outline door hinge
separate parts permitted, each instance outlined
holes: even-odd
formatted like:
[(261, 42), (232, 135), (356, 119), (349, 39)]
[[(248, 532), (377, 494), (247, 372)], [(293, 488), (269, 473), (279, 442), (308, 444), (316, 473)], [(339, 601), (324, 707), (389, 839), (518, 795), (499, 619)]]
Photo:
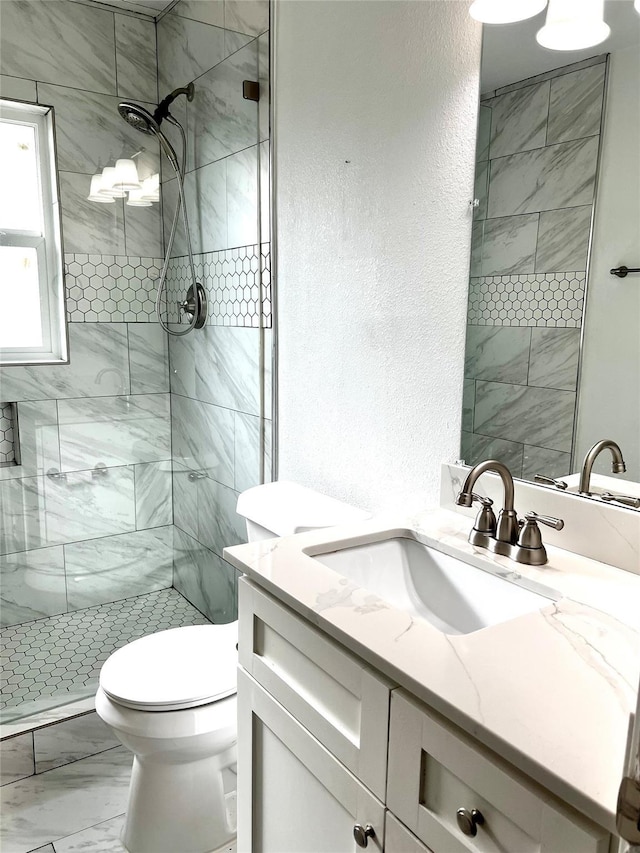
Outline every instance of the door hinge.
[(260, 86), (258, 82), (254, 81), (244, 80), (243, 83), (243, 98), (249, 100), (255, 101), (259, 101), (260, 95)]
[(624, 776), (620, 785), (616, 813), (616, 824), (619, 835), (630, 844), (640, 844), (640, 781)]

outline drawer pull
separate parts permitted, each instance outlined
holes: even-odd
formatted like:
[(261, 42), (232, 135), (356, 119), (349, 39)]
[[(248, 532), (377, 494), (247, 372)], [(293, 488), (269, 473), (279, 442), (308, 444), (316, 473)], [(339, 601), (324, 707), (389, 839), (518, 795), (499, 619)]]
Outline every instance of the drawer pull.
[(459, 808), (456, 813), (456, 816), (459, 829), (467, 836), (476, 836), (477, 832), (477, 826), (484, 824), (484, 818), (481, 812), (476, 809), (469, 810), (465, 808)]
[(353, 829), (353, 835), (356, 842), (359, 847), (364, 848), (368, 847), (368, 839), (375, 837), (375, 832), (373, 828), (370, 824), (366, 824), (363, 828), (362, 824), (356, 823)]

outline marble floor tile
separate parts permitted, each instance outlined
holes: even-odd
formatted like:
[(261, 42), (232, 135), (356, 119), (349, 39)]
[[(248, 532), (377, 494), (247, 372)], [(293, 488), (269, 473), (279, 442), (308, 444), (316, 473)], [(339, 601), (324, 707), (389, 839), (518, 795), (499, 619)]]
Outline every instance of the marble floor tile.
[(482, 326), (468, 325), (467, 330), (465, 361), (465, 376), (470, 379), (477, 379), (526, 385), (527, 381), (531, 335), (531, 330), (527, 327), (520, 328), (503, 326)]
[(483, 276), (533, 273), (534, 271), (538, 230), (538, 213), (528, 215), (512, 216), (486, 220), (484, 226), (481, 267)]
[(257, 145), (239, 152), (227, 158), (227, 208), (228, 242), (229, 247), (245, 246), (257, 243), (258, 239), (258, 153)]
[(580, 352), (580, 329), (534, 328), (531, 332), (531, 352), (528, 384), (533, 386), (555, 388), (570, 391), (576, 390), (578, 368)]
[(202, 331), (194, 345), (195, 367), (195, 396), (201, 400), (234, 410), (256, 415), (260, 414), (260, 382), (259, 359), (260, 336), (258, 330), (213, 326), (207, 326)]
[(233, 486), (234, 440), (234, 413), (225, 408), (179, 396), (173, 394), (171, 423), (172, 427), (172, 450), (174, 460), (189, 468), (206, 474), (229, 486)]
[(124, 208), (122, 199), (116, 199), (113, 204), (97, 204), (88, 200), (91, 177), (90, 173), (84, 174), (60, 171), (59, 176), (65, 253), (84, 253), (125, 255)]
[(55, 399), (30, 402), (25, 401), (18, 404), (18, 416), (20, 432), (21, 464), (0, 468), (0, 479), (12, 479), (42, 474), (51, 469), (59, 470), (60, 464), (58, 434), (57, 409)]
[(66, 400), (58, 402), (61, 467), (62, 471), (74, 471), (94, 469), (98, 466), (111, 467), (141, 462), (160, 461), (170, 458), (171, 453), (170, 434), (170, 407), (168, 394), (140, 394), (123, 397), (83, 398)]
[(491, 160), (489, 200), (489, 214), (491, 218), (592, 204), (593, 199), (598, 151), (598, 138), (590, 138), (559, 144)]
[(536, 272), (575, 271), (586, 269), (591, 223), (592, 205), (541, 212), (540, 216), (535, 266)]
[(135, 474), (136, 526), (138, 530), (163, 526), (172, 524), (173, 520), (172, 493), (172, 465), (171, 461), (138, 464), (134, 466)]
[(67, 606), (63, 548), (58, 546), (0, 556), (0, 625), (4, 627), (66, 612)]
[(157, 83), (156, 28), (155, 22), (129, 16), (115, 14), (115, 35), (118, 96), (156, 103), (158, 98)]
[(178, 528), (175, 532), (174, 573), (174, 586), (188, 601), (214, 623), (224, 623), (237, 618), (236, 588), (237, 581), (235, 570), (220, 557)]
[[(115, 52), (113, 14), (102, 9), (79, 5), (73, 6), (59, 0), (40, 3), (31, 3), (20, 0), (2, 0), (3, 51), (0, 60), (0, 71), (4, 74), (100, 92), (115, 94)], [(30, 34), (27, 40), (21, 37), (24, 33)]]
[(120, 839), (126, 816), (122, 814), (69, 836), (55, 840), (55, 853), (127, 853)]
[(121, 746), (103, 753), (3, 787), (0, 791), (3, 819), (0, 835), (3, 853), (24, 853), (53, 839), (61, 838), (123, 813), (127, 802), (131, 765), (131, 754)]
[(491, 108), (491, 132), (490, 155), (491, 159), (543, 147), (546, 142), (547, 121), (549, 106), (549, 93), (550, 81), (525, 87), (492, 99), (485, 105)]
[(6, 739), (0, 742), (0, 785), (6, 785), (30, 776), (34, 773), (34, 758), (33, 735), (29, 733)]
[(69, 327), (70, 363), (66, 365), (0, 368), (0, 383), (3, 399), (14, 401), (28, 401), (77, 397), (95, 397), (128, 394), (130, 390), (127, 336), (127, 326), (122, 323), (93, 323), (89, 324), (71, 323)]
[(128, 323), (129, 356), (131, 377), (131, 394), (137, 394), (164, 393), (169, 391), (168, 341), (167, 335), (158, 323)]
[(571, 448), (575, 402), (575, 393), (553, 389), (529, 387), (499, 383), (477, 381), (474, 423), (474, 431), (480, 434), (538, 446), (568, 452)]
[(224, 32), (222, 28), (179, 16), (172, 11), (161, 18), (157, 25), (159, 86), (162, 97), (177, 87), (185, 85), (189, 81), (194, 80), (220, 62), (225, 58)]
[(600, 64), (554, 78), (551, 82), (547, 144), (567, 141), (594, 135), (600, 132), (604, 94), (605, 64)]
[(172, 528), (167, 526), (69, 544), (65, 548), (65, 565), (69, 610), (82, 609), (168, 588), (172, 583)]
[(565, 477), (571, 472), (571, 454), (567, 452), (560, 452), (544, 448), (536, 447), (525, 444), (523, 459), (523, 479), (533, 481), (536, 474), (555, 479)]
[(95, 712), (34, 731), (35, 763), (36, 773), (42, 773), (75, 761), (104, 752), (120, 745), (120, 741), (103, 721), (102, 721)]
[(506, 465), (514, 477), (522, 477), (523, 455), (523, 444), (498, 438), (480, 435), (473, 433), (471, 439), (471, 455), (468, 463), (474, 465), (487, 459), (496, 459)]

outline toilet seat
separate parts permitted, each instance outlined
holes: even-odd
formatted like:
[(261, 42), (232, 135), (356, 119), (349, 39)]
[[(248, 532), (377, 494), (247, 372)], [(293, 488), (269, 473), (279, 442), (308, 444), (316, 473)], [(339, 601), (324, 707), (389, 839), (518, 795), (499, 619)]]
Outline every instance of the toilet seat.
[(147, 711), (176, 711), (212, 703), (236, 693), (237, 642), (238, 632), (237, 621), (223, 625), (202, 625), (170, 629), (140, 638), (114, 652), (103, 665), (100, 675), (100, 687), (114, 703), (134, 710)]

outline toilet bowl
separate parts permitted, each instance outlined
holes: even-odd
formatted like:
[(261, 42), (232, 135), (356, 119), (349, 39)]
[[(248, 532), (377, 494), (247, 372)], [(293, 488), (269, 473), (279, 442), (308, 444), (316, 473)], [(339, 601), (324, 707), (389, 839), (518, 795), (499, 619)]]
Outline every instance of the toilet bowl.
[[(128, 805), (122, 840), (128, 853), (213, 853), (228, 844), (236, 835), (234, 800), (237, 729), (236, 702), (237, 626), (237, 622), (224, 625), (208, 625), (169, 629), (139, 639), (113, 653), (102, 666), (95, 711), (134, 755)], [(246, 521), (249, 541), (363, 520), (369, 514), (293, 483), (282, 481), (251, 488), (239, 496), (237, 511)]]

